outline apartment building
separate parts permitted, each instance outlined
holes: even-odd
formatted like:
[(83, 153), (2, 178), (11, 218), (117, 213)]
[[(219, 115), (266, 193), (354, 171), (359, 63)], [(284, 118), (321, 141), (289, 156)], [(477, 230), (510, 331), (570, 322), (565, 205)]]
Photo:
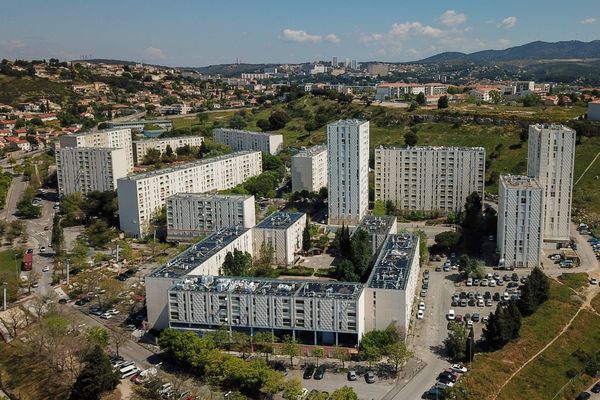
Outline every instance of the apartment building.
[(323, 145), (317, 145), (302, 151), (291, 157), (291, 170), (292, 190), (293, 192), (305, 190), (312, 192), (317, 192), (322, 188), (327, 186), (327, 147)]
[(447, 94), (448, 85), (437, 83), (429, 83), (425, 84), (413, 83), (393, 82), (395, 83), (386, 83), (378, 84), (376, 90), (376, 100), (397, 100), (402, 98), (406, 95), (417, 95), (421, 93), (427, 96), (439, 96)]
[(130, 172), (133, 170), (133, 149), (131, 135), (131, 129), (125, 128), (119, 128), (115, 129), (107, 129), (81, 133), (70, 135), (64, 135), (59, 137), (59, 148), (74, 147), (109, 148), (124, 148), (127, 161), (127, 171)]
[(145, 277), (146, 302), (148, 311), (148, 323), (156, 329), (163, 329), (169, 326), (169, 301), (168, 292), (171, 287), (182, 280), (188, 275), (219, 275), (227, 253), (236, 250), (253, 254), (252, 230), (238, 227), (230, 227), (217, 231), (199, 242), (193, 245)]
[(394, 216), (376, 216), (366, 215), (360, 222), (353, 234), (359, 229), (366, 231), (371, 236), (372, 251), (372, 255), (377, 254), (386, 239), (389, 235), (397, 233), (397, 218)]
[(402, 332), (405, 338), (408, 333), (419, 273), (419, 237), (415, 235), (404, 232), (397, 235), (388, 235), (376, 260), (365, 288), (362, 310), (364, 314), (364, 331), (368, 332), (374, 330), (383, 330), (393, 325)]
[(570, 230), (572, 195), (574, 163), (576, 142), (576, 131), (562, 125), (547, 125), (539, 124), (529, 126), (527, 175), (535, 178), (544, 190), (543, 219), (543, 240), (549, 242), (567, 243), (570, 238)]
[(248, 150), (260, 151), (264, 153), (268, 153), (274, 155), (280, 152), (283, 147), (283, 135), (233, 129), (218, 128), (213, 130), (213, 140), (217, 143), (225, 144), (231, 147), (233, 151)]
[(261, 152), (242, 151), (230, 154), (183, 164), (172, 167), (129, 176), (118, 180), (118, 200), (120, 224), (120, 229), (125, 232), (137, 237), (143, 236), (147, 231), (153, 215), (165, 205), (167, 197), (179, 193), (203, 193), (231, 189), (251, 177), (258, 175), (262, 172)]
[(168, 241), (187, 241), (208, 232), (217, 231), (223, 228), (237, 226), (245, 228), (252, 228), (255, 224), (255, 198), (251, 195), (226, 195), (194, 193), (178, 193), (166, 198), (167, 234)]
[(534, 267), (539, 266), (543, 235), (542, 229), (543, 225), (543, 208), (544, 190), (533, 177), (505, 175), (500, 177), (498, 213), (497, 240), (501, 260), (500, 265), (513, 268)]
[(128, 163), (126, 150), (122, 148), (80, 147), (67, 147), (56, 149), (55, 156), (57, 167), (57, 176), (59, 196), (63, 196), (78, 192), (85, 194), (95, 191), (112, 191), (117, 189), (117, 180), (126, 176), (128, 172)]
[(375, 149), (375, 200), (385, 202), (392, 201), (398, 209), (409, 210), (452, 212), (459, 212), (463, 207), (466, 197), (473, 192), (477, 192), (483, 197), (485, 182), (485, 149), (481, 147), (409, 147), (403, 148), (381, 146)]
[(341, 120), (327, 125), (328, 182), (328, 211), (329, 225), (357, 225), (366, 213), (368, 208), (369, 133), (369, 122), (356, 120)]
[(259, 254), (260, 249), (264, 245), (268, 245), (272, 246), (273, 252), (273, 263), (279, 265), (289, 265), (293, 264), (302, 248), (302, 242), (303, 232), (307, 222), (306, 214), (297, 212), (275, 212), (256, 225), (254, 229), (254, 248), (255, 254)]
[(131, 129), (141, 131), (143, 131), (146, 124), (158, 125), (162, 129), (171, 130), (173, 125), (171, 120), (165, 120), (142, 120), (122, 122), (116, 122), (112, 121), (107, 123), (111, 128), (122, 129)]
[(141, 164), (144, 157), (150, 149), (156, 149), (162, 154), (166, 153), (167, 147), (171, 147), (174, 153), (177, 154), (177, 149), (185, 146), (196, 147), (200, 147), (204, 141), (204, 137), (200, 136), (188, 136), (165, 138), (161, 138), (133, 141), (133, 155), (135, 164)]

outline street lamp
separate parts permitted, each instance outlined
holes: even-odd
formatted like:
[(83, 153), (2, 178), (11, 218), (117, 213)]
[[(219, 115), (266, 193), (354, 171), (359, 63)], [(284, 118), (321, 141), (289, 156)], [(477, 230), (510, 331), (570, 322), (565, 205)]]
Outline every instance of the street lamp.
[(3, 311), (6, 311), (7, 309), (7, 288), (8, 284), (7, 282), (3, 282)]

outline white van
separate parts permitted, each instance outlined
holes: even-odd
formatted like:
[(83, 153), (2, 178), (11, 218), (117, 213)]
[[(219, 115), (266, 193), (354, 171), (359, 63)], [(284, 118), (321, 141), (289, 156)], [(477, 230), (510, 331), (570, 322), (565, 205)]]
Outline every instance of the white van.
[(123, 373), (122, 372), (121, 379), (124, 379), (133, 375), (141, 371), (136, 367), (134, 366), (135, 367), (127, 372)]
[(121, 366), (119, 370), (119, 372), (122, 376), (135, 369), (137, 369), (137, 367), (134, 362), (133, 364), (132, 364), (125, 366)]

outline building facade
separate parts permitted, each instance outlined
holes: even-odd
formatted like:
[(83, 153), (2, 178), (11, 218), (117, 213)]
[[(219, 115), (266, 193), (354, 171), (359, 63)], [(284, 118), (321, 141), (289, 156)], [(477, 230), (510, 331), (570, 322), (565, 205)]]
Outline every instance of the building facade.
[(177, 149), (185, 146), (196, 147), (200, 147), (204, 141), (204, 137), (192, 135), (188, 136), (165, 138), (160, 138), (135, 141), (133, 143), (133, 152), (134, 162), (137, 164), (141, 164), (144, 157), (150, 149), (156, 149), (162, 154), (164, 154), (169, 146), (170, 146), (174, 153), (177, 154)]
[(125, 128), (119, 128), (115, 129), (108, 129), (81, 133), (70, 135), (64, 135), (59, 137), (59, 148), (74, 147), (109, 148), (122, 148), (125, 150), (128, 172), (133, 171), (133, 149), (131, 135), (131, 129)]
[(429, 83), (425, 84), (413, 83), (393, 82), (395, 83), (386, 83), (378, 84), (376, 90), (376, 100), (396, 100), (401, 99), (406, 95), (417, 95), (421, 93), (427, 96), (439, 96), (447, 94), (448, 85), (437, 83)]
[(268, 153), (274, 155), (280, 152), (283, 147), (283, 136), (279, 134), (273, 134), (262, 132), (256, 132), (233, 129), (218, 128), (213, 130), (213, 140), (217, 143), (224, 144), (230, 146), (233, 151), (248, 150), (260, 151), (264, 153)]
[(306, 214), (295, 212), (275, 212), (256, 225), (254, 229), (254, 249), (255, 254), (259, 254), (260, 250), (263, 245), (270, 245), (273, 250), (273, 263), (279, 265), (289, 265), (293, 264), (302, 248), (302, 244), (303, 232), (307, 222)]
[(373, 255), (377, 254), (388, 236), (389, 235), (397, 233), (397, 217), (393, 216), (375, 216), (367, 215), (362, 219), (354, 232), (359, 229), (366, 231), (371, 236), (372, 252)]
[(251, 177), (258, 175), (262, 172), (261, 152), (242, 151), (222, 156), (205, 159), (172, 167), (129, 176), (118, 180), (118, 199), (120, 226), (121, 230), (134, 236), (139, 237), (147, 233), (151, 219), (155, 213), (165, 206), (166, 198), (176, 193), (203, 193), (231, 189)]
[(540, 259), (543, 236), (543, 206), (544, 190), (535, 179), (530, 177), (505, 175), (500, 177), (498, 209), (497, 241), (501, 259), (500, 264), (507, 267), (518, 268), (526, 267), (533, 268), (540, 265)]
[(255, 198), (251, 195), (227, 195), (192, 193), (178, 193), (166, 198), (167, 234), (167, 239), (171, 241), (186, 241), (205, 233), (219, 230), (223, 228), (238, 226), (245, 228), (252, 228), (255, 224)]
[(369, 122), (356, 120), (341, 120), (327, 125), (328, 178), (328, 211), (329, 225), (357, 225), (366, 213), (368, 208), (368, 182), (369, 160)]
[(600, 121), (600, 100), (595, 100), (597, 101), (592, 101), (588, 102), (587, 109), (587, 119), (591, 121)]
[(293, 192), (305, 190), (312, 192), (317, 192), (322, 188), (327, 186), (327, 177), (328, 173), (327, 162), (327, 147), (323, 145), (318, 145), (302, 151), (291, 157), (291, 170), (292, 190)]
[(529, 129), (528, 152), (528, 176), (535, 178), (544, 190), (543, 220), (543, 241), (567, 243), (570, 239), (570, 231), (572, 196), (574, 164), (576, 140), (576, 131), (562, 125), (530, 125)]
[(55, 156), (57, 168), (57, 176), (59, 196), (63, 196), (78, 192), (85, 194), (95, 191), (113, 191), (117, 189), (117, 180), (126, 176), (128, 172), (128, 162), (125, 149), (120, 148), (67, 147), (56, 149)]
[(451, 212), (459, 212), (463, 207), (466, 197), (475, 191), (483, 198), (485, 183), (485, 149), (481, 147), (466, 148), (452, 147), (416, 147), (398, 148), (381, 146), (375, 149), (375, 200), (385, 202), (392, 201), (398, 209), (409, 210)]
[(221, 275), (221, 269), (227, 253), (236, 250), (252, 254), (253, 249), (252, 230), (238, 227), (230, 227), (216, 232), (190, 247), (145, 277), (146, 301), (149, 325), (157, 329), (163, 329), (169, 327), (169, 301), (168, 292), (171, 287), (186, 278), (187, 275)]

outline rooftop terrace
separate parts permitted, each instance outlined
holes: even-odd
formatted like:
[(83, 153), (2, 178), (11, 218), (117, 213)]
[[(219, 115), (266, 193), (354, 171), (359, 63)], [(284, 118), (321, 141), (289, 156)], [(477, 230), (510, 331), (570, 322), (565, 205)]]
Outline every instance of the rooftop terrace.
[(389, 233), (392, 226), (396, 220), (396, 216), (369, 216), (364, 217), (360, 222), (356, 229), (362, 229), (366, 231), (370, 234), (381, 235)]
[(523, 189), (530, 188), (541, 189), (541, 187), (535, 178), (519, 175), (502, 175), (500, 179), (504, 183), (506, 187), (515, 188), (519, 188)]
[(323, 152), (327, 151), (327, 149), (326, 145), (317, 145), (306, 149), (302, 150), (293, 156), (294, 157), (312, 157)]
[(418, 256), (416, 247), (418, 242), (417, 237), (411, 234), (405, 232), (397, 235), (389, 235), (384, 243), (376, 261), (367, 283), (368, 288), (400, 290), (405, 290), (409, 275), (413, 257)]

